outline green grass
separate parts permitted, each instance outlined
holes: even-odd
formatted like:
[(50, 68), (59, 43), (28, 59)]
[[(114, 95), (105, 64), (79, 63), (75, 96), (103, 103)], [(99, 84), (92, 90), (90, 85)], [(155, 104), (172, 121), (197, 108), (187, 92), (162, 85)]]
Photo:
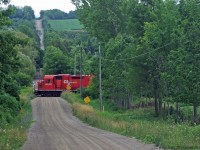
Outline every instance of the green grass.
[[(99, 112), (98, 106), (99, 102), (94, 100), (88, 105), (84, 104), (82, 99), (81, 101), (78, 95), (62, 93), (62, 97), (66, 99), (72, 103), (74, 114), (84, 122), (88, 123), (88, 124), (96, 127), (114, 132), (120, 134), (131, 137), (135, 137), (146, 143), (153, 143), (161, 147), (168, 149), (200, 149), (200, 126), (192, 126), (185, 124), (177, 124), (173, 123), (169, 120), (165, 120), (161, 118), (155, 118), (153, 114), (154, 114), (154, 110), (152, 108), (148, 109), (138, 109), (127, 111), (117, 110), (119, 111), (107, 111), (106, 108), (104, 112)], [(104, 104), (107, 109), (112, 106), (109, 106), (105, 102)]]
[(22, 146), (25, 141), (27, 137), (27, 132), (29, 127), (31, 123), (32, 117), (32, 113), (31, 108), (30, 101), (33, 97), (31, 93), (32, 93), (32, 87), (26, 87), (21, 90), (20, 100), (21, 102), (21, 108), (18, 116), (16, 116), (16, 118), (9, 123), (5, 123), (4, 125), (0, 127), (0, 150), (13, 150), (18, 149)]
[(50, 23), (51, 28), (57, 31), (70, 31), (81, 30), (83, 29), (83, 25), (81, 25), (78, 19), (67, 19), (63, 20), (48, 20), (49, 25)]

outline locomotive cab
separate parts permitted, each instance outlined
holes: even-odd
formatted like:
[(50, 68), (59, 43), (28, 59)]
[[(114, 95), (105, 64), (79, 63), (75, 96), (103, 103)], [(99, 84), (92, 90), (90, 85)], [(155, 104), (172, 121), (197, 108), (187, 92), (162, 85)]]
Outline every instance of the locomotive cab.
[(44, 80), (42, 86), (43, 84), (43, 89), (48, 90), (50, 91), (55, 89), (54, 78), (54, 76), (50, 75), (48, 75), (44, 77)]
[(59, 80), (57, 81), (55, 76), (53, 75), (45, 75), (43, 79), (44, 80), (38, 80), (36, 84), (34, 86), (34, 92), (36, 96), (60, 96), (61, 92), (62, 92), (61, 88), (57, 88), (59, 85)]

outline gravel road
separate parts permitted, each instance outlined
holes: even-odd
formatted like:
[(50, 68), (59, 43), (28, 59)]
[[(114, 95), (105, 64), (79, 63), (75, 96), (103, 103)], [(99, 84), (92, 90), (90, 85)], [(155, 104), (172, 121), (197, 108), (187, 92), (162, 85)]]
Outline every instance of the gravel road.
[(148, 144), (144, 144), (140, 142), (133, 138), (126, 137), (116, 134), (99, 129), (91, 127), (83, 123), (73, 116), (70, 104), (61, 98), (55, 97), (40, 97), (33, 100), (32, 101), (33, 117), (35, 121), (29, 130), (28, 136), (27, 140), (21, 149), (26, 150), (159, 150), (154, 145)]
[(42, 24), (42, 20), (35, 20), (35, 26), (38, 33), (37, 33), (40, 38), (40, 49), (44, 50), (44, 30)]

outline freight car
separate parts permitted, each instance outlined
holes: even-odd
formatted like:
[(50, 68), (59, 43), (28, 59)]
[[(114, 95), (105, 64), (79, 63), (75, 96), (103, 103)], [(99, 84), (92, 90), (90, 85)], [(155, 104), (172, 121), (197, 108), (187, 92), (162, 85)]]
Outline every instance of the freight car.
[(59, 74), (57, 75), (45, 75), (42, 80), (37, 80), (34, 84), (34, 94), (37, 96), (60, 96), (62, 92), (62, 91), (66, 91), (67, 89), (71, 91), (77, 91), (77, 89), (81, 87), (81, 84), (83, 88), (86, 88), (90, 83), (93, 77), (93, 75), (81, 75), (83, 76), (77, 75), (63, 74)]

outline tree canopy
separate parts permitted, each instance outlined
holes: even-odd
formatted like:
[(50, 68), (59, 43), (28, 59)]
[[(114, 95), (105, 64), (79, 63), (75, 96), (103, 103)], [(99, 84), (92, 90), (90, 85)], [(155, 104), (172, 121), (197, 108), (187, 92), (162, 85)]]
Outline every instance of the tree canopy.
[(108, 97), (113, 100), (124, 105), (135, 96), (154, 97), (155, 109), (156, 116), (162, 115), (162, 103), (166, 101), (186, 103), (194, 103), (194, 115), (196, 118), (196, 112), (195, 108), (200, 100), (199, 86), (200, 80), (198, 75), (200, 66), (199, 57), (199, 42), (198, 38), (200, 34), (199, 25), (200, 21), (199, 12), (200, 9), (199, 2), (195, 0), (188, 1), (182, 0), (178, 3), (174, 0), (160, 1), (161, 0), (151, 1), (144, 0), (139, 2), (138, 0), (128, 1), (118, 1), (108, 0), (104, 1), (90, 0), (71, 0), (76, 5), (78, 17), (88, 32), (102, 42), (103, 68), (103, 78), (104, 96)]

